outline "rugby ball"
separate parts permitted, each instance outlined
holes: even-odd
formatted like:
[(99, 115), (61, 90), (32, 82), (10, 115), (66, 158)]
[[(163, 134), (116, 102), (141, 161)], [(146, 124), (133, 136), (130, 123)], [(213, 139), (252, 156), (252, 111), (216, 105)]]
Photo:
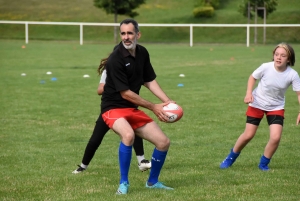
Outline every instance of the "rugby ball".
[(173, 123), (181, 119), (183, 115), (183, 109), (178, 105), (174, 103), (170, 103), (162, 108), (164, 109), (162, 110), (166, 111), (166, 112), (169, 116), (169, 121), (168, 119), (167, 123)]

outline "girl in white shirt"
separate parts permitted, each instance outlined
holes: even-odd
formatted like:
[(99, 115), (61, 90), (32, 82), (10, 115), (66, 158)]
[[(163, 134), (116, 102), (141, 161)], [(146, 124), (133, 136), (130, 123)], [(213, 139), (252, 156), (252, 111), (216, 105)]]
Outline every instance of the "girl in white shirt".
[[(263, 156), (261, 158), (258, 166), (260, 170), (267, 171), (269, 170), (268, 164), (269, 164), (272, 157), (278, 148), (282, 133), (284, 120), (285, 93), (288, 87), (292, 84), (293, 90), (297, 93), (299, 105), (300, 103), (300, 79), (298, 73), (290, 67), (295, 65), (295, 54), (293, 49), (290, 45), (283, 43), (277, 45), (273, 51), (273, 62), (264, 63), (251, 74), (248, 80), (246, 95), (244, 99), (244, 103), (248, 104), (246, 126), (244, 132), (240, 135), (230, 153), (220, 165), (221, 169), (229, 168), (235, 161), (244, 147), (248, 144), (255, 135), (261, 120), (265, 113), (269, 126), (270, 134), (270, 138), (265, 148)], [(300, 110), (296, 122), (297, 126), (300, 121)], [(253, 90), (256, 80), (259, 80), (258, 86)]]

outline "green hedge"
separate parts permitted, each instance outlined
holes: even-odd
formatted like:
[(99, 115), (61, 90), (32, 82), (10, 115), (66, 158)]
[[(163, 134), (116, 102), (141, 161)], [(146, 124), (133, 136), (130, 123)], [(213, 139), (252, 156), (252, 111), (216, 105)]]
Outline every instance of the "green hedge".
[(194, 8), (193, 13), (194, 17), (213, 17), (214, 13), (214, 8), (210, 6), (206, 6), (204, 7), (198, 7)]

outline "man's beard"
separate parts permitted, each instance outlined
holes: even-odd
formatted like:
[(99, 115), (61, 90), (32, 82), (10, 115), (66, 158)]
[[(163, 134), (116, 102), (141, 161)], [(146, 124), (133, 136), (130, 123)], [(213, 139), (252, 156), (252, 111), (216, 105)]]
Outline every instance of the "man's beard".
[(135, 49), (136, 45), (136, 40), (132, 41), (132, 42), (128, 47), (124, 42), (123, 40), (122, 43), (126, 50), (127, 49), (128, 50)]

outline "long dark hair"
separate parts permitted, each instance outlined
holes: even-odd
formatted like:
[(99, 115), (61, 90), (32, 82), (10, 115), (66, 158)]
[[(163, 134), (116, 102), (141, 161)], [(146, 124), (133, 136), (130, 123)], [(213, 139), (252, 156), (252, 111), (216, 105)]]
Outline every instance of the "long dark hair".
[(105, 57), (107, 58), (102, 58), (100, 62), (100, 64), (97, 70), (99, 77), (102, 73), (106, 68), (106, 64), (109, 57)]

